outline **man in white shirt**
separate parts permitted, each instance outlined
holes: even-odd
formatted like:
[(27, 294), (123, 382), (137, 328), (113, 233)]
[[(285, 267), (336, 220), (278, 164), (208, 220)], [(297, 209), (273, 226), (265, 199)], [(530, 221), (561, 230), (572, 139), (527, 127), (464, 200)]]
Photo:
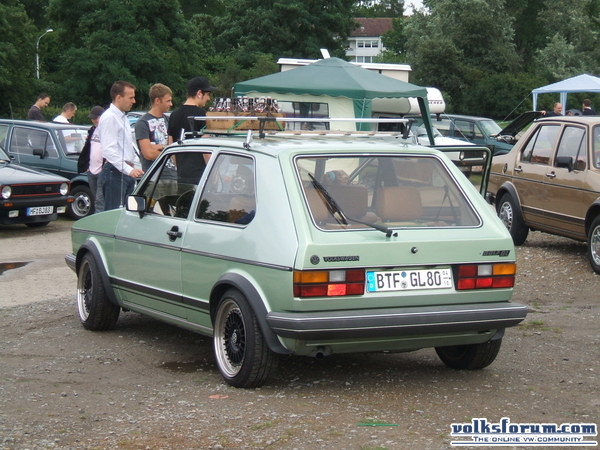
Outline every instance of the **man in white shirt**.
[(62, 107), (62, 111), (60, 115), (56, 116), (53, 120), (53, 122), (66, 123), (70, 123), (69, 120), (73, 118), (77, 110), (76, 105), (72, 102), (68, 102)]
[(125, 81), (116, 81), (111, 88), (111, 96), (112, 102), (108, 109), (101, 115), (98, 128), (104, 163), (99, 182), (103, 189), (105, 203), (104, 207), (105, 211), (122, 207), (127, 196), (131, 194), (135, 185), (135, 179), (142, 176), (144, 172), (133, 167), (134, 151), (130, 125), (126, 114), (135, 103), (135, 86)]

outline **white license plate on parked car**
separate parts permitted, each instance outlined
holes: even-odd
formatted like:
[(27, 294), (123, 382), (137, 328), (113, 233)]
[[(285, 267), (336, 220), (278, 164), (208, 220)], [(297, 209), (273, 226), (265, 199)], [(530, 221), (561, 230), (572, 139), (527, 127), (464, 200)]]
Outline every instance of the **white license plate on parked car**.
[(27, 216), (31, 216), (48, 215), (53, 213), (53, 206), (46, 206), (42, 207), (33, 207), (27, 208)]
[(444, 289), (453, 287), (453, 279), (451, 269), (423, 269), (421, 270), (383, 271), (371, 271), (367, 272), (367, 292), (397, 291), (412, 290)]

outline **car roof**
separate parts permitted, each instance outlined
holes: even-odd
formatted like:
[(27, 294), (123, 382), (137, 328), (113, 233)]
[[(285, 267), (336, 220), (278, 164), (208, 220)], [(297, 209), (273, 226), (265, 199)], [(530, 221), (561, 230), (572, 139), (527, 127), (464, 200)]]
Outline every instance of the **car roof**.
[(562, 122), (585, 123), (587, 124), (592, 123), (600, 123), (600, 116), (595, 116), (587, 115), (585, 116), (582, 115), (578, 116), (558, 116), (546, 117), (542, 116), (542, 117), (538, 119), (538, 122), (542, 122), (558, 121)]
[(195, 146), (225, 148), (246, 151), (250, 154), (259, 153), (275, 156), (285, 153), (321, 154), (326, 153), (353, 152), (383, 153), (405, 151), (416, 154), (436, 154), (437, 150), (402, 140), (397, 133), (383, 134), (377, 134), (366, 132), (361, 133), (333, 132), (327, 134), (307, 133), (299, 134), (292, 132), (268, 133), (264, 138), (259, 138), (254, 134), (252, 140), (247, 146), (247, 135), (234, 135), (186, 139), (170, 147), (197, 147)]
[[(438, 115), (442, 118), (447, 117), (453, 119), (466, 119), (476, 121), (493, 121), (493, 119), (485, 117), (467, 115), (455, 114), (450, 114), (442, 113)], [(432, 114), (432, 118), (433, 117), (437, 118), (438, 114)]]
[(87, 129), (92, 125), (68, 124), (62, 123), (49, 121), (49, 122), (36, 121), (30, 120), (8, 119), (0, 119), (0, 123), (7, 123), (17, 125), (33, 127), (49, 129), (62, 129), (83, 128)]

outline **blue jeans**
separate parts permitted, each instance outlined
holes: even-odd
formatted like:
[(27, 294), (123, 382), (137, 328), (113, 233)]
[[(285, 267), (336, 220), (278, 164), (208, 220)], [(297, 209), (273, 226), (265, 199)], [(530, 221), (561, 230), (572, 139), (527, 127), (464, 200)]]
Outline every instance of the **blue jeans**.
[(99, 183), (102, 188), (104, 196), (104, 210), (106, 211), (123, 207), (126, 197), (132, 193), (135, 186), (135, 178), (126, 175), (119, 171), (109, 163), (105, 163), (100, 174)]
[(88, 171), (87, 174), (89, 185), (93, 195), (94, 195), (94, 204), (95, 212), (98, 213), (104, 211), (104, 196), (102, 187), (99, 182), (101, 172), (97, 174), (93, 174)]

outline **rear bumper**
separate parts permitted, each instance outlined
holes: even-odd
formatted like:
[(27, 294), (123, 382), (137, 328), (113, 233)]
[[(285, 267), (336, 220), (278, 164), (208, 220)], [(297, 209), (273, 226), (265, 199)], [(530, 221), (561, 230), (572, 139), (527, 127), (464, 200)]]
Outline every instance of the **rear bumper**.
[(392, 337), (428, 335), (467, 332), (482, 332), (515, 326), (527, 316), (527, 306), (515, 303), (503, 302), (486, 304), (404, 308), (332, 312), (304, 313), (290, 313), (272, 312), (267, 315), (267, 322), (276, 335), (281, 337), (304, 340), (323, 340)]

